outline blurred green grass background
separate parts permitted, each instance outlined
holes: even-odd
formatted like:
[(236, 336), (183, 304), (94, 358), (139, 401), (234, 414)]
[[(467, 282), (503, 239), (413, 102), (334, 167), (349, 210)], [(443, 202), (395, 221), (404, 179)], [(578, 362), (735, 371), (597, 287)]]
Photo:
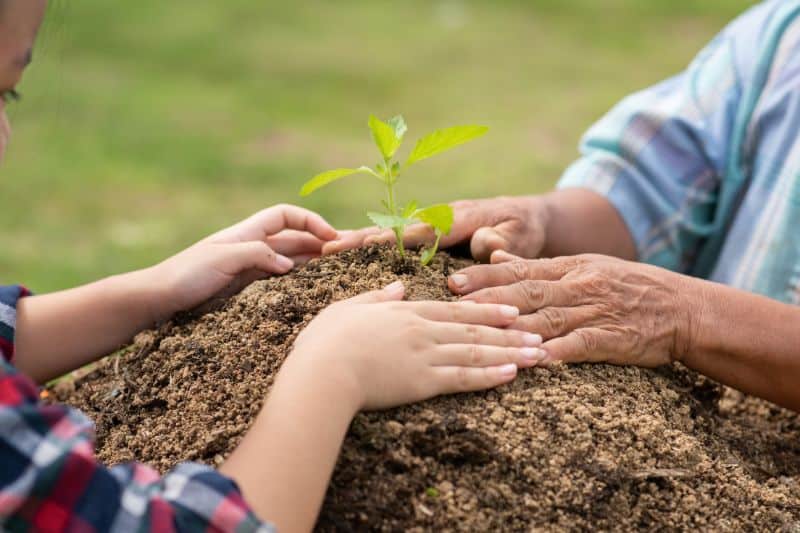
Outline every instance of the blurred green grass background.
[(366, 126), (367, 115), (405, 114), (412, 138), (434, 128), (462, 123), (485, 123), (493, 128), (488, 136), (465, 148), (418, 166), (400, 185), (401, 198), (430, 202), (495, 195), (536, 193), (548, 190), (575, 155), (580, 134), (623, 96), (678, 72), (725, 23), (754, 2), (739, 0), (368, 0), (257, 2), (249, 0), (145, 0), (120, 4), (104, 0), (53, 1), (31, 67), (21, 88), (25, 100), (9, 109), (16, 134), (0, 173), (0, 283), (22, 282), (39, 291), (50, 291), (154, 263), (210, 233), (274, 202), (296, 202), (319, 211), (340, 228), (364, 225), (364, 209), (376, 207), (381, 192), (376, 182), (352, 179), (301, 202), (296, 192), (307, 177), (327, 168), (375, 162)]

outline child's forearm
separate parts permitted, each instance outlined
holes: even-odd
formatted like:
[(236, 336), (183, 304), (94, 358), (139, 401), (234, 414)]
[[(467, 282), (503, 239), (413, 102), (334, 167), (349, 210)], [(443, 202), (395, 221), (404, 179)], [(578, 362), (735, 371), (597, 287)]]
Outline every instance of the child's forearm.
[(322, 365), (315, 367), (307, 364), (313, 357), (297, 364), (290, 358), (282, 369), (266, 403), (256, 421), (244, 439), (220, 470), (238, 483), (246, 499), (260, 518), (274, 523), (281, 532), (310, 531), (314, 524), (348, 426), (358, 409), (358, 402), (351, 384), (336, 371)]
[(156, 319), (153, 312), (158, 296), (147, 271), (138, 271), (132, 273), (111, 277), (82, 287), (45, 295), (21, 299), (18, 306), (14, 362), (19, 369), (40, 383), (53, 379), (112, 352), (126, 343), (138, 332), (153, 324)]

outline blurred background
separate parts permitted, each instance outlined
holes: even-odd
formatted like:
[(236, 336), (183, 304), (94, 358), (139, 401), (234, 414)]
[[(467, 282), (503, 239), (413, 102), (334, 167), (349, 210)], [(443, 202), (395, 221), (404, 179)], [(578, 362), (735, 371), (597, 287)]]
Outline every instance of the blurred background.
[(489, 124), (490, 135), (468, 146), (419, 165), (401, 179), (399, 197), (429, 202), (498, 195), (538, 193), (549, 189), (576, 154), (580, 134), (623, 96), (679, 72), (714, 34), (753, 1), (740, 0), (407, 0), (268, 1), (144, 0), (128, 3), (54, 0), (37, 46), (34, 62), (20, 88), (25, 98), (8, 110), (16, 132), (0, 175), (0, 283), (23, 282), (38, 292), (59, 289), (154, 263), (214, 231), (277, 201), (297, 203), (319, 211), (340, 228), (365, 225), (365, 210), (379, 208), (380, 183), (354, 177), (302, 201), (296, 193), (304, 180), (325, 169), (377, 162), (366, 125), (369, 112), (385, 118), (401, 112), (409, 123), (408, 144), (431, 129), (465, 123)]

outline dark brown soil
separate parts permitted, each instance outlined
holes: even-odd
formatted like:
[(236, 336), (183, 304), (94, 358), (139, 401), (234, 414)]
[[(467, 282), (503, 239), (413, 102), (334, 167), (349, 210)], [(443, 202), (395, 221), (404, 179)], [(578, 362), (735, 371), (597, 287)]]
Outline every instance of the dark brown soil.
[[(359, 415), (351, 426), (319, 522), (319, 530), (489, 530), (670, 529), (800, 531), (800, 417), (762, 401), (740, 395), (677, 367), (658, 370), (589, 365), (525, 371), (513, 384), (491, 392), (448, 397), (385, 412)], [(134, 459), (150, 463), (162, 471), (185, 459), (219, 465), (249, 427), (297, 333), (329, 302), (382, 286), (399, 277), (408, 282), (410, 298), (450, 298), (444, 279), (450, 269), (465, 264), (440, 254), (430, 268), (398, 263), (390, 250), (374, 248), (318, 260), (284, 277), (257, 282), (216, 310), (199, 317), (185, 316), (139, 336), (123, 356), (108, 359), (89, 375), (58, 386), (54, 396), (86, 411), (97, 422), (99, 458), (110, 464)]]

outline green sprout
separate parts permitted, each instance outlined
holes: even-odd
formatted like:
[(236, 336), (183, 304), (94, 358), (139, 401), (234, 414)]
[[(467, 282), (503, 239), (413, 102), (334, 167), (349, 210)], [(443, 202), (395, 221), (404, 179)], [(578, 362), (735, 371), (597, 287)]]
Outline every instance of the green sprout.
[(386, 197), (382, 202), (385, 212), (368, 212), (367, 215), (374, 224), (383, 229), (390, 229), (394, 232), (400, 257), (405, 257), (405, 249), (403, 239), (406, 228), (411, 224), (420, 223), (428, 224), (434, 231), (436, 239), (432, 246), (423, 250), (421, 257), (421, 263), (426, 266), (433, 258), (438, 248), (442, 236), (450, 233), (453, 224), (454, 214), (452, 207), (446, 204), (438, 204), (422, 208), (413, 200), (403, 207), (397, 200), (395, 188), (399, 175), (413, 164), (480, 137), (488, 131), (488, 127), (469, 125), (440, 129), (420, 139), (404, 164), (394, 160), (397, 151), (401, 145), (408, 128), (402, 116), (398, 115), (385, 122), (371, 115), (368, 122), (372, 137), (382, 156), (382, 162), (373, 167), (343, 168), (328, 171), (317, 175), (304, 184), (300, 192), (300, 196), (308, 196), (316, 190), (333, 182), (354, 174), (367, 174), (377, 179), (385, 185)]

